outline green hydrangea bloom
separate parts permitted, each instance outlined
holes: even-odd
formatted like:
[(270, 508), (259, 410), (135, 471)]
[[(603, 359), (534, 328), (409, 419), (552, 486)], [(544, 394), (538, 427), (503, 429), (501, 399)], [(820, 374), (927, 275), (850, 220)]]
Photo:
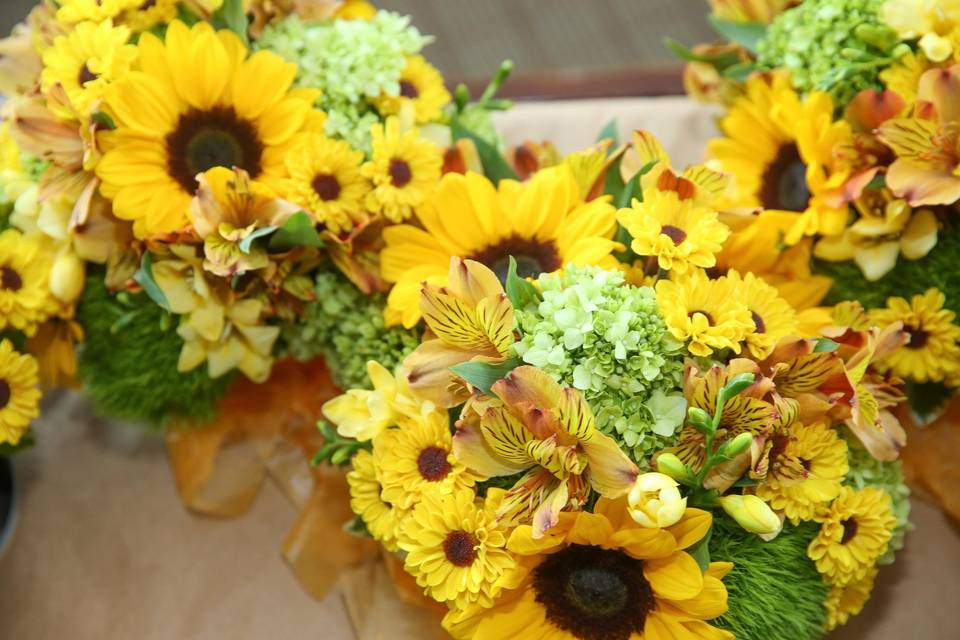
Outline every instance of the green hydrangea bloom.
[(878, 13), (885, 0), (806, 0), (796, 7), (782, 13), (771, 24), (765, 36), (758, 44), (758, 65), (764, 68), (785, 68), (790, 70), (794, 86), (801, 91), (821, 90), (829, 92), (839, 106), (845, 105), (860, 91), (867, 88), (883, 88), (878, 78), (878, 73), (892, 62), (891, 56), (899, 42), (896, 33), (885, 24)]
[(367, 101), (384, 93), (398, 95), (400, 74), (405, 64), (405, 56), (417, 53), (432, 40), (410, 25), (410, 17), (387, 11), (379, 11), (371, 20), (339, 20), (316, 22), (303, 21), (294, 15), (266, 28), (257, 42), (257, 48), (269, 50), (298, 65), (297, 86), (320, 89), (323, 94), (316, 105), (328, 113), (326, 131), (328, 135), (345, 139), (358, 149), (370, 150), (370, 125), (379, 119)]
[(893, 562), (895, 553), (904, 547), (906, 533), (913, 527), (909, 521), (910, 507), (910, 490), (905, 483), (901, 460), (887, 461), (877, 460), (862, 446), (852, 434), (846, 433), (845, 437), (848, 443), (849, 459), (849, 469), (843, 484), (859, 489), (870, 486), (878, 488), (891, 495), (893, 512), (897, 522), (887, 553), (878, 561), (882, 564), (889, 564)]
[(368, 295), (363, 293), (338, 271), (332, 269), (319, 272), (316, 277), (316, 300), (307, 304), (302, 315), (296, 322), (282, 326), (281, 338), (288, 353), (299, 360), (308, 360), (321, 355), (325, 357), (335, 380), (341, 388), (371, 388), (366, 368), (368, 361), (375, 360), (391, 371), (420, 343), (420, 333), (418, 329), (409, 330), (402, 327), (386, 328), (383, 316), (385, 298), (382, 294)]
[(655, 293), (652, 288), (626, 285), (621, 272), (592, 267), (570, 266), (563, 275), (540, 275), (538, 282), (544, 294), (540, 305), (518, 311), (516, 319), (524, 337), (511, 348), (524, 362), (543, 369), (559, 381), (582, 391), (593, 408), (599, 428), (614, 437), (622, 448), (641, 466), (646, 466), (651, 454), (671, 444), (685, 414), (686, 404), (682, 391), (683, 358), (682, 345), (670, 336), (657, 310)]

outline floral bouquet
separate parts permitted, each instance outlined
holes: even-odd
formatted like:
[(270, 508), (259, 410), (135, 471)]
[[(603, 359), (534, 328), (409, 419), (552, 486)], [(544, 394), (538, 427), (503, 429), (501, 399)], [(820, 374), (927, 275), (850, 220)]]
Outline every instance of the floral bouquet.
[(615, 148), (612, 139), (539, 168), (525, 182), (446, 174), (416, 213), (419, 223), (394, 226), (381, 259), (396, 275), (386, 311), (409, 326), (425, 325), (419, 345), (396, 367), (372, 361), (367, 366), (373, 389), (351, 389), (322, 408), (336, 430), (318, 457), (350, 464), (351, 530), (375, 539), (443, 616), (442, 625), (455, 638), (740, 638), (815, 638), (862, 610), (878, 570), (902, 545), (910, 503), (897, 456), (904, 437), (894, 410), (904, 401), (900, 380), (890, 368), (911, 339), (901, 320), (868, 314), (856, 300), (817, 308), (826, 288), (798, 251), (764, 243), (769, 229), (726, 222), (719, 212), (734, 185), (728, 176), (701, 165), (677, 171), (654, 136), (638, 130), (630, 144)]
[(731, 174), (736, 186), (724, 208), (745, 213), (765, 209), (755, 224), (768, 226), (786, 253), (806, 244), (812, 248), (814, 272), (830, 278), (826, 301), (859, 300), (874, 323), (902, 322), (911, 339), (879, 368), (903, 379), (912, 410), (907, 427), (915, 433), (911, 450), (906, 455), (914, 481), (939, 499), (949, 512), (960, 517), (960, 502), (952, 489), (960, 478), (952, 467), (952, 455), (960, 446), (958, 431), (951, 427), (960, 415), (949, 401), (960, 383), (960, 328), (955, 317), (960, 308), (960, 252), (956, 216), (960, 190), (957, 148), (958, 117), (954, 107), (960, 99), (960, 4), (945, 0), (806, 0), (802, 2), (714, 0), (711, 21), (731, 43), (674, 49), (689, 61), (685, 81), (691, 95), (724, 104), (726, 111), (719, 124), (724, 136), (709, 143), (710, 167)]

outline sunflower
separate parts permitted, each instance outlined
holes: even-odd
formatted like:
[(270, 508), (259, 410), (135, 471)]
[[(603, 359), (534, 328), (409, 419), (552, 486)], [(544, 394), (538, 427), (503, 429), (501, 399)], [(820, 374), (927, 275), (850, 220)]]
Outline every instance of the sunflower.
[(38, 388), (38, 366), (36, 361), (30, 354), (21, 354), (14, 350), (12, 343), (5, 339), (0, 342), (0, 442), (16, 446), (27, 429), (30, 422), (39, 415), (40, 392)]
[(401, 133), (398, 117), (390, 116), (384, 125), (376, 124), (372, 127), (372, 159), (362, 166), (362, 174), (373, 183), (373, 190), (366, 195), (366, 205), (369, 210), (380, 213), (393, 222), (400, 222), (410, 217), (423, 202), (440, 177), (443, 160), (443, 153), (433, 142), (420, 137), (418, 129), (411, 129)]
[(677, 191), (648, 188), (643, 191), (643, 200), (634, 199), (631, 208), (618, 210), (618, 219), (633, 238), (631, 246), (634, 252), (642, 256), (656, 256), (661, 269), (682, 274), (695, 267), (708, 268), (716, 265), (716, 256), (731, 231), (718, 220), (717, 212), (697, 204), (692, 197), (686, 198)]
[(844, 486), (829, 508), (815, 519), (822, 523), (819, 534), (809, 544), (808, 553), (827, 583), (836, 586), (846, 586), (863, 579), (886, 552), (896, 521), (892, 511), (890, 496), (882, 490), (872, 487), (856, 490)]
[(491, 489), (485, 502), (477, 500), (474, 491), (463, 488), (452, 492), (426, 491), (405, 520), (399, 538), (399, 546), (406, 552), (405, 569), (431, 597), (461, 609), (474, 602), (487, 606), (491, 605), (496, 594), (495, 581), (517, 564), (506, 548), (506, 537), (495, 516), (496, 504), (503, 495), (503, 490)]
[(131, 32), (126, 26), (114, 26), (111, 19), (100, 23), (86, 22), (79, 24), (70, 34), (58, 36), (50, 48), (43, 55), (44, 68), (41, 74), (41, 88), (48, 92), (57, 83), (64, 88), (75, 111), (85, 115), (93, 102), (101, 98), (110, 83), (122, 77), (130, 68), (137, 55), (137, 47), (127, 44)]
[(675, 281), (661, 279), (656, 286), (658, 307), (673, 337), (686, 343), (691, 354), (698, 356), (708, 356), (715, 350), (730, 348), (739, 353), (741, 349), (740, 344), (755, 326), (741, 291), (734, 287), (732, 281), (726, 277), (712, 280), (700, 269)]
[(770, 504), (773, 509), (783, 512), (795, 524), (803, 520), (811, 520), (820, 508), (839, 495), (843, 479), (848, 470), (847, 444), (830, 426), (820, 423), (808, 426), (797, 423), (790, 428), (789, 433), (782, 436), (774, 436), (773, 450), (770, 455), (770, 465), (773, 469), (777, 464), (777, 459), (781, 457), (797, 460), (806, 472), (806, 477), (798, 481), (782, 478), (775, 472), (769, 474), (757, 487), (757, 495)]
[(196, 176), (214, 167), (242, 168), (251, 178), (279, 190), (286, 175), (285, 158), (301, 132), (319, 130), (325, 116), (312, 108), (317, 91), (291, 88), (297, 68), (271, 52), (259, 51), (249, 56), (240, 39), (227, 29), (216, 32), (204, 21), (190, 27), (176, 20), (168, 27), (165, 43), (147, 32), (138, 40), (139, 68), (108, 87), (104, 101), (118, 128), (100, 134), (105, 152), (96, 169), (104, 196), (112, 199), (115, 216), (134, 222), (134, 231), (138, 238), (177, 230), (188, 225), (187, 208), (197, 186)]
[(758, 359), (762, 359), (769, 355), (781, 338), (795, 334), (797, 329), (796, 311), (780, 295), (777, 289), (751, 273), (741, 276), (736, 270), (731, 270), (726, 274), (731, 286), (744, 300), (754, 327), (746, 334), (746, 344), (751, 354)]
[(960, 328), (954, 323), (956, 316), (954, 312), (944, 308), (945, 296), (941, 291), (931, 288), (921, 295), (914, 295), (911, 301), (897, 297), (888, 298), (886, 308), (873, 309), (868, 313), (871, 323), (881, 327), (897, 321), (902, 321), (905, 329), (909, 334), (909, 339), (904, 348), (895, 350), (876, 365), (882, 371), (891, 371), (894, 375), (920, 382), (939, 382), (960, 373)]
[(177, 16), (177, 0), (137, 0), (120, 15), (117, 21), (127, 26), (134, 32), (145, 31), (159, 24), (169, 23)]
[(363, 153), (352, 149), (346, 141), (329, 139), (322, 135), (314, 133), (306, 135), (302, 142), (286, 157), (286, 166), (290, 177), (285, 190), (288, 199), (310, 212), (316, 221), (337, 233), (349, 231), (363, 217), (365, 196), (370, 190), (368, 182), (361, 174), (360, 167), (363, 161)]
[(462, 487), (472, 487), (478, 477), (452, 455), (452, 439), (449, 427), (449, 419), (446, 412), (432, 412), (416, 419), (400, 419), (398, 427), (385, 429), (373, 439), (373, 451), (383, 486), (382, 497), (384, 501), (403, 509), (410, 509), (420, 498), (423, 491), (437, 489), (447, 493)]
[(389, 227), (383, 232), (386, 246), (381, 255), (383, 279), (396, 283), (389, 296), (386, 314), (389, 321), (411, 327), (420, 319), (419, 300), (422, 280), (441, 286), (446, 283), (451, 258), (457, 256), (482, 263), (494, 271), (501, 281), (505, 281), (510, 257), (516, 258), (519, 276), (526, 277), (555, 271), (568, 264), (588, 265), (614, 263), (611, 253), (618, 245), (612, 238), (616, 228), (616, 211), (607, 196), (584, 202), (575, 178), (568, 166), (563, 165), (539, 171), (526, 184), (504, 179), (496, 188), (486, 177), (474, 173), (445, 175), (429, 198), (417, 212), (421, 226), (403, 225)]
[(57, 305), (49, 289), (49, 275), (53, 264), (37, 238), (26, 238), (17, 230), (9, 229), (0, 233), (0, 331), (9, 327), (23, 332), (30, 336), (36, 331), (36, 327), (56, 310)]
[(137, 6), (143, 0), (60, 0), (59, 7), (56, 11), (56, 17), (59, 22), (66, 24), (72, 24), (84, 22), (98, 23), (116, 17), (122, 12)]
[(458, 640), (535, 637), (539, 640), (666, 640), (689, 637), (732, 640), (732, 633), (715, 628), (705, 622), (727, 611), (727, 591), (721, 579), (733, 566), (729, 563), (711, 563), (704, 573), (686, 550), (706, 534), (712, 522), (708, 512), (688, 508), (680, 522), (666, 529), (646, 529), (634, 523), (626, 513), (626, 499), (611, 502), (601, 497), (594, 512), (564, 512), (551, 535), (534, 539), (530, 525), (519, 526), (509, 537), (508, 548), (518, 559), (517, 566), (499, 581), (504, 590), (489, 609), (479, 604), (451, 611), (444, 619), (444, 627)]
[(381, 115), (399, 115), (403, 101), (409, 101), (414, 108), (415, 120), (419, 124), (435, 121), (441, 117), (443, 107), (450, 103), (451, 97), (444, 85), (444, 81), (438, 70), (434, 67), (421, 55), (412, 55), (407, 57), (406, 64), (401, 72), (398, 95), (383, 95), (375, 100), (375, 106)]
[(826, 616), (826, 629), (830, 631), (846, 623), (850, 617), (859, 614), (870, 597), (878, 569), (872, 566), (863, 578), (845, 586), (833, 586), (828, 594), (825, 602)]
[(812, 91), (803, 99), (793, 90), (787, 77), (781, 74), (755, 74), (746, 82), (745, 95), (738, 99), (720, 124), (725, 137), (709, 142), (708, 151), (721, 170), (734, 176), (736, 194), (728, 206), (795, 212), (795, 221), (785, 237), (787, 244), (794, 244), (804, 236), (816, 234), (835, 235), (843, 231), (848, 215), (848, 206), (832, 198), (849, 177), (851, 169), (838, 159), (834, 150), (853, 139), (849, 123), (833, 120), (834, 105), (828, 93)]
[(346, 475), (350, 490), (350, 504), (352, 509), (363, 521), (373, 538), (381, 543), (390, 552), (398, 552), (397, 533), (405, 513), (393, 505), (383, 500), (381, 496), (382, 486), (377, 475), (377, 466), (373, 456), (369, 451), (361, 450), (352, 459), (352, 470)]

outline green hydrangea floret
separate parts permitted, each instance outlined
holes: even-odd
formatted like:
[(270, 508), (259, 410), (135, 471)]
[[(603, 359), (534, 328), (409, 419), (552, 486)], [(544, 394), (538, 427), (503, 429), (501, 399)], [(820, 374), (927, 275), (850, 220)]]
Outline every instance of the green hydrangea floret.
[(600, 429), (614, 437), (622, 448), (641, 466), (647, 466), (650, 455), (670, 445), (684, 418), (686, 403), (681, 389), (684, 357), (682, 345), (671, 336), (658, 312), (655, 291), (648, 287), (636, 287), (626, 284), (622, 273), (599, 268), (570, 266), (562, 275), (543, 274), (537, 280), (544, 296), (540, 303), (517, 312), (518, 325), (523, 336), (511, 349), (526, 363), (541, 368), (558, 380), (583, 392), (594, 412)]
[(420, 343), (420, 330), (400, 327), (386, 327), (383, 315), (386, 297), (381, 294), (367, 295), (360, 291), (339, 270), (320, 270), (315, 279), (316, 299), (305, 305), (303, 314), (293, 322), (282, 327), (281, 338), (287, 352), (299, 360), (304, 361), (320, 356), (325, 357), (334, 379), (341, 388), (369, 388), (371, 383), (367, 374), (367, 362), (373, 359), (392, 371)]

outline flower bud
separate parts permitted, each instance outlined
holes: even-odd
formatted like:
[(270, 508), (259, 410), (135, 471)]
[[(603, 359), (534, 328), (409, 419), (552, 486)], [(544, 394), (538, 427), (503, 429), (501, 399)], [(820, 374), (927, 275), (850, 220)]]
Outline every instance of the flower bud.
[(724, 443), (722, 450), (723, 454), (729, 458), (735, 458), (749, 449), (753, 440), (753, 435), (747, 431), (736, 436), (735, 438)]
[(668, 527), (679, 521), (685, 512), (687, 499), (681, 496), (677, 481), (662, 473), (651, 472), (640, 475), (635, 481), (628, 496), (628, 511), (631, 517), (640, 525), (647, 528), (659, 528)]
[(671, 453), (663, 453), (656, 457), (656, 463), (657, 471), (670, 477), (675, 480), (680, 481), (687, 477), (688, 473), (686, 467), (680, 459), (675, 455)]
[(696, 428), (703, 433), (707, 433), (712, 431), (712, 417), (704, 410), (698, 407), (689, 407), (688, 412), (688, 421)]
[(777, 532), (783, 524), (780, 519), (774, 512), (763, 500), (754, 495), (734, 495), (723, 496), (719, 500), (724, 511), (746, 530), (752, 533), (761, 534), (769, 534)]
[(61, 253), (54, 261), (50, 274), (50, 290), (56, 298), (65, 303), (72, 303), (78, 299), (83, 289), (85, 271), (83, 262), (71, 249)]

